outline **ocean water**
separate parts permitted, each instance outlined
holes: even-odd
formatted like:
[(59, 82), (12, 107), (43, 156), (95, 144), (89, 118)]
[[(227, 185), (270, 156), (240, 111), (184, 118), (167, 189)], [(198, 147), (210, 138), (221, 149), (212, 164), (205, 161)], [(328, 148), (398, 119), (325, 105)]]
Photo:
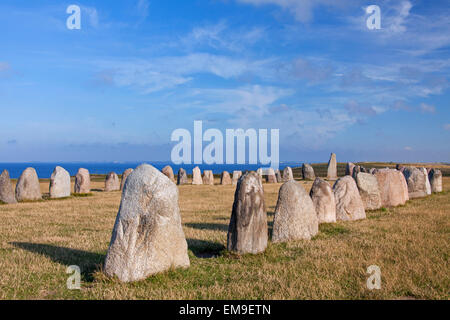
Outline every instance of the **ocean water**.
[[(22, 172), (28, 167), (33, 167), (40, 178), (50, 178), (53, 171), (56, 166), (60, 166), (64, 168), (69, 172), (71, 176), (75, 176), (79, 168), (87, 168), (91, 174), (107, 174), (112, 171), (121, 174), (128, 168), (135, 168), (144, 162), (152, 165), (156, 168), (160, 170), (167, 165), (169, 165), (173, 168), (175, 176), (181, 167), (185, 169), (189, 175), (192, 173), (192, 169), (197, 166), (196, 164), (186, 165), (175, 165), (170, 162), (159, 162), (145, 161), (143, 162), (114, 162), (110, 163), (106, 162), (77, 162), (71, 163), (67, 162), (59, 163), (45, 163), (41, 162), (25, 163), (0, 163), (0, 174), (4, 169), (8, 170), (11, 178), (15, 179), (19, 178)], [(198, 165), (201, 170), (212, 170), (214, 174), (219, 174), (224, 171), (227, 171), (231, 173), (235, 170), (243, 170), (256, 171), (258, 168), (267, 167), (260, 164), (254, 165), (249, 164), (235, 165), (225, 165)], [(282, 162), (279, 166), (281, 170), (288, 166), (292, 167), (292, 168), (301, 166), (302, 162)]]

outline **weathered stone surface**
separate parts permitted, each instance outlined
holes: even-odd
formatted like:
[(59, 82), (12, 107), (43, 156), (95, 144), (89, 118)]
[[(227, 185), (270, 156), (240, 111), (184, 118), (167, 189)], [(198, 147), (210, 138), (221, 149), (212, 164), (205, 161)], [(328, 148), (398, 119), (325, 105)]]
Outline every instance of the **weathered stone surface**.
[(105, 182), (105, 192), (115, 191), (120, 190), (120, 184), (118, 175), (114, 172), (110, 172), (106, 177)]
[(71, 192), (71, 186), (70, 175), (63, 167), (57, 166), (54, 170), (51, 176), (49, 188), (50, 198), (60, 198), (69, 197)]
[(350, 162), (349, 161), (346, 165), (346, 169), (345, 174), (348, 175), (353, 176), (353, 171), (355, 167), (355, 164), (354, 164)]
[(256, 172), (262, 181), (263, 175), (263, 169), (262, 168), (258, 168)]
[(272, 240), (274, 242), (287, 242), (285, 241), (304, 239), (309, 240), (318, 233), (318, 219), (313, 202), (301, 184), (294, 180), (290, 180), (282, 185), (279, 191), (278, 199), (274, 216)]
[(374, 174), (379, 170), (375, 168), (371, 168), (369, 171), (370, 174)]
[(421, 170), (417, 168), (413, 167), (406, 167), (403, 173), (407, 182), (409, 197), (411, 199), (415, 198), (424, 197), (427, 195), (427, 189), (426, 182), (428, 178), (426, 174)]
[(330, 185), (324, 180), (320, 178), (316, 178), (312, 186), (310, 193), (311, 198), (313, 202), (318, 219), (319, 224), (322, 223), (332, 223), (336, 222), (336, 208), (335, 197), (332, 189)]
[(394, 169), (384, 169), (380, 169), (374, 174), (377, 179), (381, 198), (381, 203), (383, 207), (392, 207), (405, 204), (407, 200), (409, 200), (408, 192), (408, 188), (404, 177), (402, 173)]
[(280, 170), (278, 168), (275, 172), (277, 183), (279, 183), (283, 182)]
[(195, 185), (202, 185), (203, 183), (202, 177), (201, 175), (201, 171), (198, 166), (193, 169), (193, 173), (192, 184)]
[(178, 172), (177, 179), (177, 184), (179, 185), (183, 185), (188, 183), (188, 179), (186, 171), (182, 168), (180, 168)]
[(294, 180), (292, 168), (290, 167), (285, 167), (283, 171), (283, 181), (286, 182), (292, 180)]
[(429, 173), (429, 178), (431, 187), (431, 191), (434, 193), (439, 193), (443, 191), (442, 184), (442, 173), (440, 170), (436, 169), (431, 169)]
[(121, 181), (120, 190), (123, 190), (123, 188), (125, 184), (127, 178), (133, 171), (133, 169), (131, 168), (126, 169), (124, 172), (123, 172)]
[(204, 170), (203, 177), (203, 184), (208, 185), (214, 185), (214, 176), (212, 171), (210, 170)]
[(353, 167), (353, 172), (352, 176), (355, 180), (357, 175), (357, 174), (361, 172), (361, 166), (357, 165), (355, 165), (354, 169)]
[(88, 170), (84, 168), (80, 168), (77, 173), (75, 179), (74, 189), (74, 193), (84, 194), (85, 193), (89, 193), (90, 191), (90, 175)]
[(336, 219), (346, 221), (350, 220), (354, 220), (365, 219), (366, 215), (363, 202), (362, 201), (355, 181), (351, 176), (346, 176), (337, 180), (334, 185), (333, 189), (335, 197), (336, 207)]
[(221, 175), (221, 177), (220, 184), (223, 185), (230, 185), (232, 182), (229, 172), (225, 171), (223, 171)]
[(360, 172), (365, 173), (369, 173), (369, 169), (366, 168), (362, 166), (361, 165)]
[(153, 274), (159, 273), (174, 267), (189, 267), (190, 263), (187, 250), (187, 244), (182, 227), (180, 212), (178, 204), (178, 190), (174, 183), (157, 169), (144, 163), (134, 170), (127, 179), (123, 190), (121, 202), (104, 265), (104, 271), (109, 276), (117, 276), (119, 280), (125, 282), (141, 280)]
[(17, 203), (17, 201), (15, 197), (13, 186), (11, 183), (9, 173), (7, 170), (4, 170), (0, 176), (0, 201), (1, 201), (8, 204), (12, 204)]
[(360, 195), (366, 210), (375, 210), (381, 208), (381, 197), (377, 179), (373, 174), (360, 172), (356, 176), (356, 183), (359, 190)]
[(336, 154), (332, 153), (330, 157), (330, 159), (328, 163), (327, 178), (329, 180), (336, 180), (337, 178), (337, 165)]
[(171, 181), (175, 181), (174, 173), (172, 167), (169, 165), (166, 166), (162, 169), (162, 173), (168, 177)]
[(41, 195), (39, 180), (36, 172), (34, 168), (29, 167), (23, 171), (17, 182), (15, 192), (16, 197), (17, 201), (32, 200), (38, 200), (42, 199), (42, 193)]
[(233, 185), (237, 185), (239, 179), (242, 175), (242, 171), (233, 171), (232, 182)]
[(428, 175), (428, 172), (426, 168), (422, 167), (421, 169), (424, 174), (426, 178), (425, 181), (426, 179), (426, 191), (427, 195), (431, 195), (432, 191), (431, 190), (431, 186)]
[(311, 181), (315, 180), (315, 175), (313, 167), (309, 164), (305, 164), (305, 162), (302, 166), (302, 175), (304, 180), (311, 180)]
[(264, 193), (262, 184), (257, 172), (248, 172), (239, 179), (237, 184), (227, 238), (227, 250), (234, 251), (242, 254), (247, 253), (256, 254), (265, 250), (267, 246), (268, 236), (268, 230), (266, 209), (264, 199)]
[(266, 182), (269, 183), (277, 183), (277, 180), (275, 172), (273, 168), (268, 168), (266, 171)]

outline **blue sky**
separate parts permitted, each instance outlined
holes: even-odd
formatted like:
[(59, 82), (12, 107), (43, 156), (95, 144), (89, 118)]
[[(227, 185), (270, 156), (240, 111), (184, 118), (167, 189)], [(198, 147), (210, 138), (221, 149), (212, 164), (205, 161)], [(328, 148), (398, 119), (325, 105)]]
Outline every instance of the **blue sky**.
[[(0, 8), (0, 161), (116, 161), (169, 160), (172, 146), (169, 135), (177, 128), (193, 129), (193, 120), (202, 120), (205, 129), (269, 128), (280, 129), (280, 159), (319, 162), (328, 160), (329, 152), (336, 152), (340, 161), (382, 160), (387, 161), (435, 161), (450, 162), (450, 71), (450, 8), (448, 1), (306, 0), (87, 1), (1, 0)], [(366, 26), (365, 8), (373, 3), (381, 7), (381, 30), (369, 30)], [(81, 7), (81, 30), (68, 30), (66, 8), (73, 3)]]

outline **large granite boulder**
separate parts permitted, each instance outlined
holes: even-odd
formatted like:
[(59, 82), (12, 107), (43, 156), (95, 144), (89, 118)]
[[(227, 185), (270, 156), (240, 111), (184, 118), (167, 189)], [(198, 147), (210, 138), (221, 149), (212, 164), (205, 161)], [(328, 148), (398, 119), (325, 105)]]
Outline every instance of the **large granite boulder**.
[(36, 172), (34, 168), (29, 167), (23, 171), (17, 182), (15, 192), (16, 197), (17, 201), (27, 201), (42, 200), (42, 195), (40, 189), (40, 185), (38, 177)]
[(345, 175), (348, 175), (353, 176), (353, 171), (355, 167), (355, 164), (354, 164), (350, 162), (349, 161), (346, 165), (346, 168)]
[(431, 184), (430, 184), (428, 172), (426, 168), (422, 167), (420, 170), (423, 172), (426, 178), (425, 181), (426, 179), (426, 191), (427, 195), (431, 195), (432, 191), (431, 190)]
[(198, 166), (194, 168), (193, 171), (192, 185), (202, 185), (203, 183), (202, 177), (201, 175), (201, 171), (199, 167)]
[(242, 175), (242, 171), (235, 171), (237, 170), (233, 171), (232, 182), (233, 185), (237, 185), (239, 179)]
[(423, 171), (417, 168), (413, 167), (406, 167), (403, 173), (405, 177), (407, 183), (409, 196), (410, 199), (424, 197), (427, 195), (427, 184), (426, 184), (428, 177)]
[(364, 219), (366, 218), (366, 215), (363, 202), (362, 201), (355, 180), (350, 176), (344, 176), (336, 181), (333, 187), (335, 197), (336, 207), (336, 219), (344, 221)]
[(188, 183), (188, 179), (186, 171), (182, 168), (180, 168), (178, 172), (177, 179), (177, 185), (183, 185)]
[(120, 190), (120, 184), (118, 175), (114, 172), (110, 172), (106, 177), (105, 182), (105, 192), (115, 191)]
[(172, 167), (169, 165), (165, 166), (162, 170), (162, 173), (168, 177), (171, 181), (175, 181), (174, 174)]
[(214, 176), (212, 170), (204, 170), (202, 182), (206, 185), (214, 185)]
[(431, 191), (434, 193), (439, 193), (443, 191), (442, 184), (442, 173), (440, 170), (436, 169), (431, 169), (428, 176), (429, 176), (429, 179), (431, 187)]
[(229, 172), (225, 171), (223, 171), (221, 175), (221, 177), (220, 184), (223, 185), (231, 185), (232, 182)]
[(74, 192), (75, 193), (79, 194), (83, 194), (90, 193), (90, 175), (88, 170), (84, 168), (80, 168), (77, 173), (75, 177)]
[(311, 181), (315, 180), (315, 175), (313, 167), (309, 164), (304, 163), (302, 166), (302, 175), (304, 180), (311, 180)]
[(393, 169), (380, 169), (374, 174), (377, 179), (381, 198), (381, 205), (384, 207), (392, 207), (405, 204), (409, 200), (408, 189), (405, 179), (403, 175), (400, 171)]
[(378, 180), (373, 174), (360, 172), (356, 176), (356, 183), (359, 190), (360, 195), (366, 210), (373, 210), (380, 209), (382, 205), (381, 202), (381, 196), (378, 184)]
[(123, 188), (125, 184), (127, 178), (133, 171), (133, 169), (131, 168), (126, 169), (124, 172), (123, 172), (121, 181), (120, 190), (123, 190)]
[(309, 240), (318, 233), (318, 219), (313, 202), (301, 184), (294, 180), (290, 180), (282, 185), (279, 191), (278, 199), (274, 215), (272, 239), (273, 242), (287, 242), (285, 241), (304, 239)]
[(313, 202), (318, 219), (318, 223), (332, 223), (336, 222), (336, 206), (334, 193), (330, 185), (324, 180), (320, 178), (316, 178), (314, 182), (310, 191), (310, 196)]
[(121, 202), (104, 265), (104, 272), (109, 276), (117, 276), (120, 281), (127, 282), (141, 280), (151, 275), (178, 267), (189, 267), (188, 247), (182, 227), (180, 211), (178, 204), (178, 190), (175, 184), (166, 176), (152, 166), (144, 164), (134, 170), (127, 179), (123, 190)]
[(69, 197), (71, 192), (71, 185), (70, 174), (63, 167), (57, 166), (54, 170), (51, 176), (49, 188), (50, 198), (62, 198)]
[(248, 172), (239, 179), (237, 184), (227, 238), (227, 250), (242, 254), (249, 253), (255, 254), (266, 250), (268, 239), (268, 230), (266, 209), (264, 199), (264, 192), (261, 180), (256, 172)]
[(330, 180), (336, 180), (337, 178), (337, 165), (336, 154), (332, 153), (329, 160), (328, 164), (327, 175), (327, 179)]
[(9, 173), (7, 170), (4, 170), (0, 176), (0, 201), (4, 203), (11, 204), (17, 203), (17, 201), (15, 197), (13, 186), (11, 183)]
[(292, 168), (290, 167), (285, 167), (283, 171), (283, 181), (286, 182), (292, 180), (294, 180)]

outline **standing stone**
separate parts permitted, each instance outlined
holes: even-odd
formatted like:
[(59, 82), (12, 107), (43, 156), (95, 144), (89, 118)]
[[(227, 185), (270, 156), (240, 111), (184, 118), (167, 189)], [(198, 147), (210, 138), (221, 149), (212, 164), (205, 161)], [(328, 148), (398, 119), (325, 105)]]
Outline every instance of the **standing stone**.
[(381, 197), (377, 179), (375, 176), (369, 173), (365, 173), (361, 172), (356, 175), (356, 183), (359, 190), (360, 195), (366, 210), (375, 210), (381, 208)]
[(278, 199), (274, 215), (272, 241), (275, 242), (287, 242), (285, 241), (304, 239), (309, 240), (318, 233), (318, 219), (313, 202), (301, 184), (294, 180), (290, 180), (282, 185), (279, 191)]
[(188, 179), (186, 171), (182, 168), (180, 168), (178, 172), (177, 179), (177, 185), (183, 185), (188, 183)]
[(263, 174), (263, 172), (262, 168), (258, 168), (257, 171), (256, 171), (262, 181)]
[(332, 153), (329, 160), (328, 165), (327, 176), (328, 180), (336, 180), (337, 178), (337, 167), (336, 154)]
[(280, 170), (278, 168), (275, 172), (277, 183), (281, 183), (283, 182)]
[(350, 162), (348, 162), (346, 166), (345, 176), (346, 175), (354, 176), (353, 175), (353, 171), (355, 167), (355, 164), (354, 164)]
[(210, 170), (204, 170), (203, 177), (203, 184), (208, 185), (214, 185), (214, 176), (212, 171)]
[(202, 180), (201, 171), (198, 166), (193, 169), (193, 174), (192, 185), (202, 185), (203, 181)]
[(411, 199), (415, 198), (424, 197), (427, 195), (427, 191), (426, 180), (428, 179), (427, 175), (423, 173), (423, 171), (414, 167), (406, 167), (403, 173), (407, 182), (409, 197)]
[(426, 191), (427, 195), (431, 195), (432, 191), (431, 190), (431, 185), (429, 180), (428, 173), (426, 168), (422, 167), (421, 169), (424, 174), (426, 178), (425, 181), (426, 179)]
[(277, 180), (275, 172), (273, 168), (268, 168), (266, 173), (267, 173), (266, 180), (267, 183), (277, 183)]
[(105, 180), (105, 192), (115, 191), (120, 190), (120, 184), (118, 175), (114, 172), (109, 172)]
[(143, 164), (134, 170), (126, 180), (120, 206), (115, 223), (104, 266), (105, 273), (109, 276), (117, 276), (120, 281), (127, 282), (141, 280), (151, 275), (178, 267), (189, 267), (190, 263), (187, 248), (187, 244), (181, 223), (181, 217), (178, 202), (178, 189), (172, 181), (155, 168), (147, 164)]
[(74, 192), (74, 193), (81, 194), (90, 193), (90, 175), (88, 170), (84, 168), (80, 168), (77, 173), (75, 177)]
[(404, 205), (409, 199), (408, 193), (408, 189), (405, 178), (402, 173), (394, 169), (389, 169), (381, 169), (376, 172), (375, 176), (377, 179), (380, 192), (381, 200), (381, 205), (384, 207), (392, 207), (400, 205)]
[(352, 177), (356, 179), (357, 174), (363, 171), (360, 170), (362, 169), (361, 166), (357, 165), (355, 165), (354, 169), (353, 167), (353, 172)]
[(71, 186), (70, 175), (63, 167), (57, 166), (54, 170), (51, 176), (50, 180), (50, 184), (49, 188), (50, 198), (60, 198), (69, 197), (71, 192)]
[(371, 168), (369, 171), (370, 174), (374, 174), (379, 170), (375, 168)]
[(431, 169), (429, 173), (429, 178), (431, 186), (431, 191), (434, 193), (439, 193), (443, 191), (442, 184), (442, 173), (440, 170), (436, 169)]
[(285, 167), (283, 171), (283, 181), (286, 182), (292, 180), (294, 180), (292, 168), (290, 167)]
[(4, 170), (0, 176), (0, 201), (8, 204), (12, 204), (17, 203), (17, 201), (15, 197), (13, 186), (11, 183), (9, 173), (7, 170)]
[(121, 181), (120, 190), (123, 190), (123, 188), (125, 184), (127, 178), (133, 171), (134, 170), (130, 168), (128, 169), (127, 169), (123, 172)]
[(310, 193), (313, 202), (318, 219), (319, 224), (322, 223), (332, 223), (336, 222), (336, 208), (335, 197), (332, 189), (330, 185), (324, 180), (320, 178), (316, 178), (312, 186)]
[(173, 170), (171, 166), (168, 165), (166, 166), (162, 169), (162, 173), (168, 177), (171, 181), (175, 181), (174, 174)]
[(232, 184), (233, 185), (237, 185), (239, 179), (242, 175), (242, 171), (233, 171)]
[(266, 209), (264, 199), (264, 193), (261, 181), (257, 173), (253, 172), (248, 172), (239, 179), (237, 184), (227, 238), (227, 247), (228, 251), (234, 251), (241, 254), (250, 253), (254, 254), (262, 252), (266, 249), (268, 240), (268, 230)]
[(42, 200), (42, 193), (41, 195), (39, 180), (36, 172), (34, 168), (29, 167), (23, 171), (17, 182), (15, 192), (17, 201), (32, 200)]
[(305, 164), (305, 162), (302, 166), (302, 171), (303, 179), (306, 180), (311, 180), (311, 181), (315, 180), (315, 175), (313, 167), (309, 164)]
[(369, 170), (366, 168), (362, 166), (361, 165), (360, 172), (365, 173), (369, 173)]
[(346, 176), (337, 180), (334, 184), (333, 189), (335, 197), (336, 207), (336, 219), (346, 221), (353, 220), (366, 219), (366, 214), (364, 209), (364, 205), (361, 199), (355, 180), (351, 176)]
[(223, 171), (221, 175), (221, 177), (220, 184), (223, 185), (231, 185), (232, 181), (230, 175), (227, 171)]

